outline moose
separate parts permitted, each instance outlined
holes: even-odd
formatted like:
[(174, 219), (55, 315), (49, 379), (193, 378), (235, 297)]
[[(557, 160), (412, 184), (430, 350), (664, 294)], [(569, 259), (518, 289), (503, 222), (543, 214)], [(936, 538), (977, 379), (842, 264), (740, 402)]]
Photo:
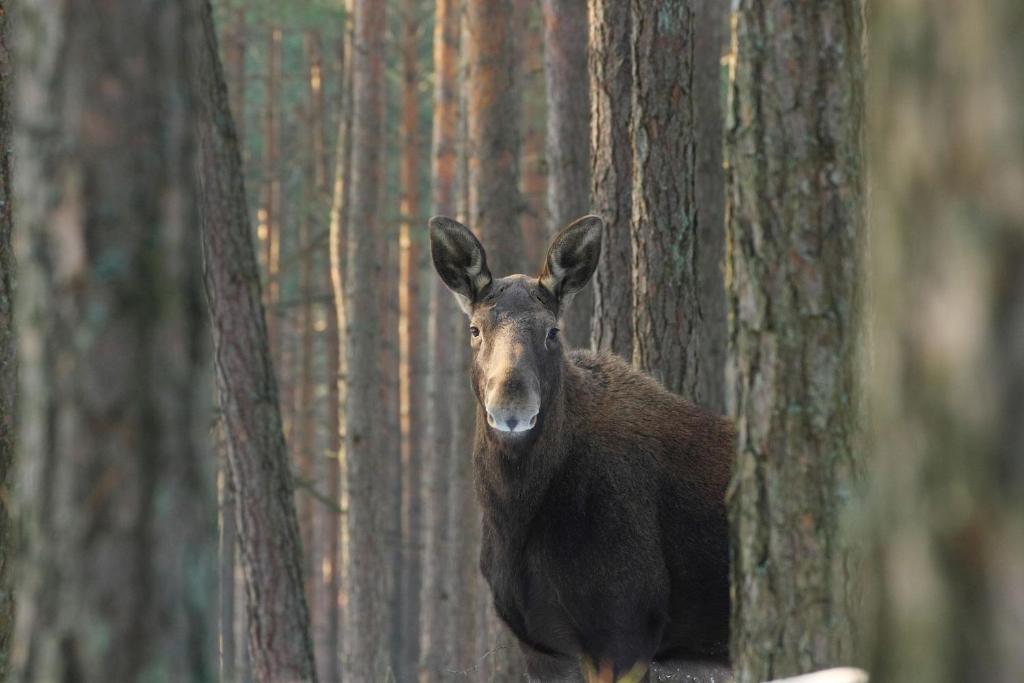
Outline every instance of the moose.
[(648, 679), (652, 661), (677, 660), (727, 662), (730, 605), (728, 580), (729, 550), (725, 494), (731, 473), (735, 436), (731, 421), (704, 411), (613, 355), (565, 349), (559, 335), (558, 318), (596, 270), (601, 252), (602, 219), (586, 215), (555, 235), (538, 278), (517, 274), (497, 279), (489, 271), (484, 248), (466, 225), (438, 216), (429, 221), (431, 255), (437, 273), (468, 316), (472, 387), (477, 401), (473, 455), (475, 492), (482, 510), (481, 570), (491, 590), (496, 612), (521, 643), (530, 675), (543, 680), (581, 672), (588, 683), (633, 683)]

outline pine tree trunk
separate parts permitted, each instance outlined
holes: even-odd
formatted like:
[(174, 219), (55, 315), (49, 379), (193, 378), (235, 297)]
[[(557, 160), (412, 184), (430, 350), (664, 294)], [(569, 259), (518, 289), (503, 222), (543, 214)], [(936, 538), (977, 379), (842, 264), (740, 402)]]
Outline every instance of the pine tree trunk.
[(1014, 0), (975, 3), (906, 1), (872, 8), (869, 100), (871, 204), (872, 359), (868, 397), (874, 422), (868, 506), (874, 533), (870, 576), (881, 582), (865, 632), (875, 641), (870, 665), (872, 681), (980, 681), (1006, 683), (1024, 680), (1024, 650), (1019, 646), (1024, 615), (1024, 459), (1024, 210), (1021, 202), (1024, 126), (1024, 47), (1020, 39), (1024, 7)]
[(196, 48), (199, 62), (193, 72), (199, 87), (202, 209), (206, 285), (213, 324), (220, 405), (226, 428), (231, 475), (235, 484), (239, 548), (247, 591), (248, 649), (256, 681), (316, 681), (306, 599), (303, 590), (302, 551), (294, 503), (293, 486), (281, 424), (276, 383), (271, 362), (267, 330), (260, 298), (259, 271), (249, 225), (239, 145), (234, 130), (208, 1), (192, 0), (203, 9), (203, 36)]
[(831, 0), (811, 6), (741, 0), (734, 24), (735, 73), (732, 80), (731, 127), (728, 138), (731, 345), (739, 451), (731, 503), (733, 543), (733, 656), (738, 681), (761, 681), (849, 662), (854, 653), (854, 628), (851, 618), (857, 553), (840, 530), (840, 518), (861, 469), (857, 446), (855, 362), (860, 243), (864, 236), (862, 173), (862, 3), (858, 0)]
[(207, 681), (215, 680), (216, 550), (214, 460), (208, 447), (209, 405), (208, 338), (203, 306), (194, 173), (193, 96), (187, 65), (192, 56), (197, 16), (180, 5), (144, 6), (132, 0), (94, 4), (26, 1), (19, 4), (18, 20), (33, 29), (17, 31), (14, 60), (19, 66), (14, 147), (18, 164), (14, 204), (19, 267), (17, 310), (21, 360), (19, 505), (25, 535), (11, 681), (132, 681), (141, 679)]
[(345, 632), (346, 676), (354, 680), (381, 680), (390, 673), (391, 605), (385, 568), (394, 566), (389, 561), (388, 539), (391, 466), (387, 465), (386, 439), (380, 422), (386, 418), (378, 401), (385, 380), (380, 371), (381, 340), (378, 336), (382, 310), (391, 304), (382, 293), (384, 279), (396, 273), (381, 271), (385, 266), (384, 224), (380, 221), (384, 106), (384, 62), (385, 4), (373, 0), (356, 0), (354, 9), (353, 90), (352, 175), (350, 219), (352, 228), (347, 235), (346, 309), (348, 389), (346, 411), (346, 460), (348, 484), (347, 524), (349, 543), (347, 578), (347, 624)]
[(713, 410), (724, 410), (724, 369), (718, 349), (725, 341), (725, 318), (714, 319), (701, 305), (705, 241), (721, 242), (722, 225), (705, 224), (697, 202), (697, 163), (703, 144), (721, 144), (697, 138), (698, 67), (695, 56), (696, 37), (703, 29), (695, 16), (694, 1), (661, 0), (650, 2), (634, 1), (632, 7), (633, 65), (631, 136), (633, 147), (633, 182), (630, 230), (633, 259), (633, 363), (659, 379), (666, 387)]
[(10, 521), (10, 487), (8, 483), (14, 462), (15, 448), (14, 438), (17, 373), (16, 339), (14, 331), (14, 299), (15, 267), (12, 238), (13, 228), (12, 211), (11, 106), (12, 73), (9, 52), (8, 17), (8, 1), (0, 0), (0, 386), (5, 387), (0, 393), (0, 679), (6, 679), (14, 621), (14, 606), (10, 567), (10, 559), (13, 555)]
[[(462, 316), (452, 296), (437, 277), (431, 277), (428, 334), (429, 361), (428, 394), (427, 447), (423, 453), (424, 544), (423, 549), (423, 577), (421, 585), (421, 662), (425, 683), (436, 683), (447, 679), (452, 662), (454, 611), (460, 603), (454, 593), (461, 588), (454, 584), (449, 552), (448, 499), (452, 481), (449, 475), (452, 452), (452, 419), (450, 389), (459, 374), (452, 361), (458, 337), (453, 335), (455, 321)], [(434, 91), (431, 171), (432, 211), (434, 215), (454, 216), (457, 210), (456, 191), (457, 148), (459, 129), (459, 68), (461, 0), (436, 0), (434, 31)]]
[(545, 147), (547, 98), (544, 81), (544, 45), (543, 18), (539, 3), (534, 0), (516, 0), (516, 16), (511, 30), (515, 31), (521, 72), (523, 138), (521, 164), (521, 187), (523, 206), (521, 226), (525, 261), (517, 268), (522, 272), (535, 275), (540, 271), (549, 241), (547, 201), (547, 177)]
[(632, 37), (630, 4), (621, 0), (589, 0), (589, 36), (588, 67), (592, 106), (591, 185), (591, 210), (604, 218), (603, 252), (593, 281), (594, 302), (591, 345), (594, 349), (615, 353), (628, 360), (632, 360), (632, 248), (630, 240), (629, 224), (632, 207), (632, 155), (630, 139), (632, 72)]
[(401, 233), (399, 237), (400, 257), (400, 392), (402, 488), (402, 540), (403, 554), (401, 584), (399, 680), (414, 680), (418, 678), (420, 630), (420, 584), (422, 580), (423, 506), (422, 478), (423, 474), (426, 352), (427, 348), (423, 297), (419, 288), (423, 277), (423, 235), (419, 193), (420, 169), (419, 140), (419, 91), (418, 42), (422, 12), (420, 0), (404, 0), (402, 4), (401, 55), (402, 66), (400, 192)]
[[(590, 106), (587, 57), (587, 6), (579, 0), (544, 0), (544, 67), (547, 95), (547, 153), (549, 234), (554, 234), (577, 218), (590, 212)], [(572, 348), (588, 348), (591, 343), (594, 302), (593, 289), (588, 286), (575, 295), (571, 305), (561, 318), (565, 337)]]

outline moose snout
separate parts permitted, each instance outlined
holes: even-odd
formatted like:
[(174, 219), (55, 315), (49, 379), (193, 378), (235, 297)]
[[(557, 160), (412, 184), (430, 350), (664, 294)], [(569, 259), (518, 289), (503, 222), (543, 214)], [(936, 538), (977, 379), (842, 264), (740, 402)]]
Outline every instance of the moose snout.
[(514, 379), (508, 381), (491, 384), (485, 403), (488, 425), (499, 432), (516, 433), (528, 431), (536, 425), (540, 407), (538, 392), (522, 380)]

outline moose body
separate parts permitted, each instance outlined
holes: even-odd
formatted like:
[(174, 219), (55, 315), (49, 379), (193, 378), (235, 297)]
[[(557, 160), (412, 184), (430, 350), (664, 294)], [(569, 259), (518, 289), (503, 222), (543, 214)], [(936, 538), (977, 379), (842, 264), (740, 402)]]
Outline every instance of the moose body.
[(731, 469), (734, 434), (731, 422), (701, 410), (612, 355), (563, 350), (557, 330), (558, 315), (594, 272), (600, 250), (600, 219), (587, 216), (556, 236), (539, 279), (516, 275), (494, 280), (488, 271), (482, 246), (465, 227), (448, 219), (431, 220), (432, 253), (437, 270), (469, 316), (473, 350), (472, 387), (478, 400), (474, 454), (475, 487), (483, 511), (480, 567), (492, 591), (496, 611), (524, 646), (532, 674), (543, 677), (580, 664), (588, 681), (640, 681), (654, 659), (726, 660), (729, 651), (728, 530), (724, 498)]

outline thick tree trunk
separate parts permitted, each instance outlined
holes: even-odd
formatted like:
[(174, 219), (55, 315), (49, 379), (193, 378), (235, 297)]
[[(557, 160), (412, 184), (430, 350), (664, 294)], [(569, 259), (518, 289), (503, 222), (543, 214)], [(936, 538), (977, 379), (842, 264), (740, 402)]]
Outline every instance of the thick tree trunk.
[(203, 36), (196, 48), (198, 60), (194, 73), (199, 89), (203, 238), (206, 286), (213, 323), (220, 405), (226, 428), (231, 475), (235, 483), (239, 547), (247, 591), (248, 648), (256, 681), (314, 681), (315, 675), (307, 605), (303, 590), (302, 553), (295, 511), (292, 480), (281, 425), (276, 384), (270, 357), (267, 330), (260, 298), (259, 271), (250, 231), (239, 148), (229, 108), (209, 5), (205, 0), (192, 0), (203, 9)]
[(15, 154), (18, 164), (14, 202), (20, 272), (17, 307), (21, 365), (21, 475), (18, 491), (25, 536), (11, 679), (18, 681), (131, 681), (143, 679), (211, 681), (215, 679), (216, 551), (214, 461), (207, 446), (209, 421), (208, 340), (202, 300), (194, 170), (193, 99), (188, 70), (197, 16), (178, 3), (154, 7), (127, 0), (101, 4), (28, 1), (19, 4), (20, 22), (14, 60), (19, 65)]
[(589, 0), (589, 40), (588, 63), (591, 103), (591, 210), (604, 218), (603, 252), (593, 281), (594, 302), (591, 346), (598, 350), (614, 352), (628, 360), (632, 360), (632, 251), (629, 228), (632, 205), (632, 155), (630, 139), (632, 72), (632, 37), (630, 4), (621, 0)]
[(14, 262), (12, 236), (13, 229), (12, 196), (11, 129), (11, 104), (12, 72), (9, 53), (8, 18), (8, 0), (0, 0), (0, 386), (5, 388), (0, 394), (0, 679), (6, 678), (14, 620), (14, 605), (10, 571), (10, 558), (14, 555), (10, 533), (10, 489), (8, 482), (14, 462), (14, 439), (17, 372), (16, 358), (16, 338), (14, 332)]
[(735, 367), (734, 408), (738, 432), (738, 457), (731, 504), (733, 543), (733, 655), (738, 681), (760, 681), (848, 662), (854, 653), (854, 628), (850, 612), (855, 595), (853, 577), (857, 555), (840, 528), (840, 519), (861, 467), (855, 439), (858, 251), (864, 232), (862, 173), (862, 3), (858, 0), (831, 0), (813, 5), (743, 0), (739, 5), (734, 37), (735, 59), (728, 152), (730, 170), (729, 203), (731, 350)]
[(519, 228), (522, 200), (519, 191), (520, 113), (520, 91), (513, 31), (507, 30), (516, 16), (514, 0), (495, 0), (491, 2), (468, 2), (467, 7), (468, 109), (469, 223), (487, 245), (491, 269), (498, 277), (523, 271), (523, 243)]
[(870, 666), (872, 681), (986, 681), (1004, 683), (1024, 680), (1024, 650), (1019, 646), (1024, 615), (1024, 458), (1024, 207), (1021, 202), (1024, 126), (1024, 47), (1020, 39), (1024, 7), (1014, 0), (975, 3), (906, 1), (872, 8), (869, 107), (871, 130), (871, 301), (875, 317), (869, 400), (875, 428), (869, 471), (873, 481), (869, 502), (874, 536), (871, 574), (881, 583), (867, 629), (875, 642)]
[(725, 343), (725, 317), (714, 318), (702, 307), (703, 255), (708, 240), (721, 246), (723, 224), (705, 224), (699, 210), (697, 192), (697, 160), (704, 144), (715, 145), (720, 142), (698, 139), (696, 36), (704, 28), (698, 25), (693, 1), (662, 0), (651, 2), (632, 2), (633, 67), (631, 136), (633, 147), (633, 184), (630, 228), (633, 257), (633, 363), (661, 380), (666, 387), (716, 411), (724, 409), (724, 368), (718, 347)]
[[(453, 333), (455, 321), (461, 317), (452, 296), (437, 277), (431, 277), (428, 334), (429, 353), (427, 447), (423, 453), (424, 530), (423, 575), (421, 586), (421, 655), (423, 678), (428, 683), (443, 681), (450, 676), (453, 642), (456, 587), (449, 555), (448, 498), (452, 481), (449, 474), (452, 451), (452, 419), (450, 390), (459, 375), (453, 363), (454, 345), (461, 342)], [(434, 31), (434, 89), (431, 179), (433, 215), (454, 216), (457, 210), (456, 191), (457, 148), (459, 129), (459, 69), (461, 0), (436, 0)], [(422, 232), (423, 226), (414, 226)]]
[(378, 402), (384, 379), (380, 371), (381, 341), (377, 335), (382, 309), (391, 304), (381, 293), (385, 277), (396, 277), (394, 272), (384, 272), (383, 224), (380, 220), (384, 107), (384, 62), (385, 4), (374, 0), (356, 0), (354, 11), (355, 31), (352, 55), (353, 82), (352, 185), (346, 280), (347, 318), (346, 322), (348, 387), (346, 413), (346, 458), (348, 485), (347, 529), (350, 544), (347, 575), (346, 676), (356, 680), (381, 680), (390, 673), (391, 606), (388, 593), (388, 518), (392, 482), (387, 479), (392, 469), (384, 463), (390, 456), (383, 446), (387, 442), (380, 423), (385, 417)]
[(402, 221), (399, 238), (400, 256), (400, 319), (399, 323), (400, 359), (400, 395), (402, 486), (402, 542), (403, 554), (401, 583), (399, 680), (416, 680), (419, 660), (420, 626), (420, 585), (422, 580), (423, 526), (423, 456), (425, 449), (424, 427), (427, 351), (426, 319), (420, 285), (423, 280), (423, 235), (419, 193), (420, 171), (419, 136), (419, 89), (418, 44), (422, 10), (421, 0), (402, 0), (401, 53), (402, 73), (401, 111), (400, 210)]
[(239, 679), (237, 645), (235, 634), (236, 618), (236, 600), (235, 569), (237, 558), (236, 510), (234, 484), (231, 478), (227, 452), (227, 442), (222, 421), (218, 420), (215, 430), (217, 443), (216, 452), (219, 470), (218, 475), (219, 509), (219, 546), (218, 550), (219, 578), (219, 670), (221, 683), (236, 683)]
[[(544, 0), (544, 67), (547, 95), (547, 153), (549, 234), (554, 234), (580, 216), (591, 212), (590, 189), (590, 107), (587, 54), (587, 6), (580, 0)], [(562, 317), (565, 338), (573, 348), (588, 348), (591, 343), (594, 302), (593, 289), (588, 286), (574, 296), (572, 304)]]
[(224, 51), (225, 69), (225, 77), (228, 85), (229, 101), (238, 139), (245, 140), (246, 49), (247, 39), (246, 0), (237, 0), (235, 5), (231, 10), (230, 15), (231, 22), (227, 32), (227, 39)]
[(518, 268), (521, 272), (534, 275), (539, 274), (548, 243), (547, 178), (545, 147), (547, 98), (544, 80), (544, 45), (543, 16), (537, 0), (516, 0), (516, 17), (511, 28), (516, 34), (515, 39), (519, 56), (517, 61), (521, 70), (521, 97), (523, 136), (521, 162), (521, 187), (523, 206), (521, 223), (524, 261)]

